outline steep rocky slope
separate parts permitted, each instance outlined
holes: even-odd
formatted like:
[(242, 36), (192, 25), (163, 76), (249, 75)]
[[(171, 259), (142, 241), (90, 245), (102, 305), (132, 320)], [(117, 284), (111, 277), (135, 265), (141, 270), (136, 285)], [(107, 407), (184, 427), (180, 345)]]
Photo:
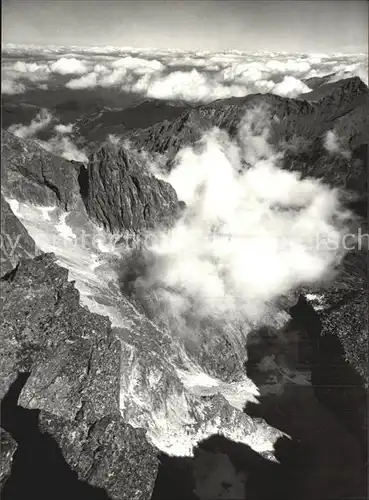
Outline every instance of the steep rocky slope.
[[(31, 496), (61, 498), (65, 487), (62, 473), (56, 485), (49, 485), (50, 491), (42, 492), (44, 471), (38, 470), (39, 484), (34, 486), (40, 489), (32, 492), (32, 484), (17, 483), (21, 477), (30, 474), (24, 463), (24, 455), (31, 453), (32, 439), (46, 439), (48, 435), (57, 443), (66, 462), (77, 474), (79, 480), (104, 489), (111, 499), (149, 499), (156, 476), (157, 466), (156, 452), (147, 442), (142, 431), (134, 429), (122, 421), (119, 411), (120, 344), (112, 333), (108, 319), (89, 312), (79, 304), (79, 295), (73, 284), (67, 280), (68, 272), (55, 264), (55, 259), (50, 255), (44, 255), (32, 260), (22, 261), (15, 270), (3, 278), (1, 289), (3, 344), (3, 355), (1, 365), (2, 426), (17, 442), (18, 450), (12, 455), (8, 453), (3, 467), (9, 471), (9, 459), (19, 468), (19, 477), (5, 483), (4, 498), (18, 497), (26, 492)], [(19, 373), (30, 374), (16, 399), (12, 401), (12, 386), (16, 381)], [(31, 426), (29, 410), (37, 410), (37, 423)], [(45, 457), (34, 455), (33, 461), (47, 461), (48, 446), (44, 448)]]
[(12, 270), (22, 258), (31, 258), (35, 256), (37, 252), (37, 248), (35, 243), (29, 235), (24, 227), (14, 214), (2, 194), (1, 195), (1, 267), (0, 276)]
[(158, 179), (145, 170), (143, 165), (139, 163), (135, 157), (123, 148), (118, 150), (113, 147), (105, 147), (90, 156), (85, 170), (82, 166), (79, 176), (79, 180), (81, 187), (81, 193), (88, 213), (91, 218), (112, 232), (125, 230), (140, 231), (168, 223), (172, 220), (179, 208), (176, 194), (173, 188), (167, 183)]
[[(150, 498), (157, 471), (156, 450), (146, 441), (144, 430), (135, 430), (121, 419), (119, 407), (120, 367), (121, 348), (119, 342), (113, 334), (108, 319), (93, 314), (81, 306), (78, 292), (68, 280), (68, 271), (58, 266), (52, 256), (41, 256), (28, 261), (40, 252), (24, 227), (12, 211), (4, 197), (50, 209), (56, 207), (76, 213), (84, 213), (78, 177), (82, 165), (66, 161), (48, 153), (32, 141), (24, 140), (5, 132), (2, 137), (3, 141), (1, 220), (2, 251), (1, 274), (2, 327), (5, 353), (1, 365), (2, 429), (2, 462), (1, 479), (4, 499), (29, 494), (39, 498), (63, 498), (67, 496), (93, 498), (146, 499)], [(119, 227), (132, 226), (134, 202), (127, 193), (127, 209), (131, 218), (114, 219), (114, 204), (111, 208), (112, 219)], [(28, 374), (24, 387), (17, 389), (19, 374)], [(55, 468), (48, 463), (55, 454)], [(31, 453), (35, 445), (39, 448), (39, 454)], [(84, 484), (101, 489), (84, 489)], [(168, 186), (174, 200), (175, 192)], [(158, 197), (157, 208), (162, 200)], [(114, 168), (112, 161), (108, 167)]]
[(19, 138), (7, 131), (2, 131), (2, 146), (1, 150), (2, 160), (1, 172), (2, 192), (5, 196), (31, 202), (45, 206), (59, 206), (67, 210), (75, 208), (80, 200), (78, 180), (78, 171), (71, 162), (50, 153), (39, 146), (35, 141)]

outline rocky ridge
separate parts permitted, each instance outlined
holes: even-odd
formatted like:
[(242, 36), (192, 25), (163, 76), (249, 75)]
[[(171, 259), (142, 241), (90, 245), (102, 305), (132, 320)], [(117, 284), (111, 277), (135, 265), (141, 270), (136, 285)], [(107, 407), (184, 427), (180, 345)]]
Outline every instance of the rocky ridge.
[(1, 152), (2, 156), (1, 177), (3, 195), (10, 198), (14, 197), (21, 201), (30, 201), (36, 204), (46, 206), (59, 206), (66, 210), (75, 209), (80, 201), (78, 179), (78, 171), (72, 163), (49, 152), (39, 146), (34, 140), (22, 139), (7, 131), (2, 131), (2, 143)]
[[(302, 138), (306, 140), (319, 138), (323, 134), (335, 126), (336, 121), (351, 113), (350, 121), (355, 123), (357, 114), (361, 117), (360, 129), (367, 130), (368, 116), (362, 109), (368, 110), (369, 104), (369, 89), (357, 76), (331, 84), (322, 85), (318, 90), (319, 94), (310, 93), (302, 95), (299, 99), (285, 98), (270, 94), (257, 94), (239, 98), (232, 98), (221, 100), (186, 111), (175, 120), (159, 122), (143, 130), (133, 130), (124, 135), (139, 147), (151, 152), (166, 153), (170, 159), (177, 153), (180, 148), (197, 140), (203, 131), (215, 126), (228, 131), (232, 137), (237, 132), (237, 128), (246, 111), (261, 105), (268, 110), (272, 120), (272, 142), (288, 141), (295, 137)], [(347, 139), (350, 143), (352, 139), (351, 133)]]
[[(79, 305), (79, 295), (72, 282), (68, 282), (68, 271), (56, 265), (54, 256), (45, 254), (30, 260), (22, 260), (14, 270), (3, 277), (1, 289), (3, 344), (4, 353), (1, 368), (2, 426), (18, 442), (18, 450), (12, 453), (7, 452), (2, 467), (9, 471), (11, 458), (15, 464), (21, 457), (27, 444), (24, 422), (17, 425), (17, 414), (23, 412), (25, 423), (28, 410), (37, 410), (39, 433), (52, 437), (62, 451), (64, 459), (80, 480), (92, 486), (103, 488), (111, 499), (149, 499), (155, 481), (158, 464), (154, 448), (147, 443), (143, 431), (134, 429), (123, 422), (119, 414), (120, 360), (120, 343), (113, 334), (108, 319), (91, 313)], [(29, 375), (14, 405), (8, 401), (11, 387), (16, 381), (19, 373)], [(59, 495), (56, 484), (54, 490), (47, 493), (52, 496)], [(35, 434), (36, 430), (29, 429), (29, 434)]]
[(135, 232), (142, 231), (170, 224), (179, 208), (177, 196), (171, 185), (156, 178), (143, 168), (129, 151), (124, 148), (117, 150), (113, 147), (103, 147), (96, 153), (91, 154), (86, 168), (82, 167), (79, 176), (82, 195), (89, 217), (112, 232), (127, 230)]

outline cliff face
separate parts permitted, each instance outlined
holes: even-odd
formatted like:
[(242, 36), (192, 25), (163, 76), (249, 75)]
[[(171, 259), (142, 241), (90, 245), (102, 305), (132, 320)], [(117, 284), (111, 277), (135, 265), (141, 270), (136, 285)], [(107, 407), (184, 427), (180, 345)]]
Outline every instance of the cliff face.
[[(3, 340), (3, 354), (1, 367), (2, 426), (17, 441), (18, 449), (13, 456), (14, 463), (21, 461), (32, 439), (44, 439), (37, 434), (46, 433), (57, 443), (66, 462), (77, 474), (79, 480), (104, 489), (111, 499), (149, 499), (157, 471), (156, 451), (147, 443), (143, 431), (133, 429), (122, 421), (119, 413), (120, 343), (112, 333), (108, 319), (91, 313), (79, 305), (79, 295), (73, 284), (67, 280), (67, 271), (56, 265), (53, 256), (45, 254), (32, 260), (23, 260), (14, 271), (3, 278), (1, 290)], [(12, 387), (16, 382), (19, 373), (29, 375), (19, 395), (12, 401)], [(25, 485), (8, 483), (8, 492), (20, 492)], [(30, 410), (37, 410), (38, 420), (34, 425), (29, 423)], [(50, 497), (59, 498), (58, 488), (64, 486), (55, 484), (55, 490), (48, 492)], [(35, 462), (48, 458), (34, 455)], [(6, 456), (8, 462), (13, 458), (9, 452)], [(27, 491), (30, 496), (37, 492)], [(58, 476), (58, 470), (51, 471)], [(40, 477), (45, 473), (40, 469)]]
[(5, 196), (22, 201), (28, 201), (45, 206), (60, 206), (66, 210), (70, 210), (78, 205), (80, 200), (78, 180), (78, 172), (73, 163), (50, 153), (38, 145), (35, 141), (19, 138), (6, 131), (2, 131), (2, 163), (1, 172), (2, 192)]
[(144, 170), (143, 166), (138, 164), (137, 160), (123, 148), (119, 150), (104, 148), (91, 155), (86, 169), (82, 167), (79, 176), (82, 194), (88, 214), (91, 218), (112, 232), (126, 230), (138, 231), (156, 227), (170, 223), (178, 210), (178, 203), (177, 196), (171, 185), (158, 179)]
[(9, 205), (1, 193), (1, 259), (0, 276), (1, 276), (12, 270), (22, 258), (31, 258), (36, 255), (37, 249), (35, 243), (29, 235), (24, 227), (13, 213)]
[(2, 193), (8, 198), (13, 198), (20, 202), (30, 202), (36, 205), (51, 207), (57, 206), (67, 211), (74, 210), (83, 210), (85, 205), (88, 215), (101, 226), (113, 232), (124, 230), (138, 231), (152, 228), (156, 226), (169, 224), (179, 209), (176, 193), (170, 185), (148, 173), (127, 150), (106, 147), (91, 155), (87, 166), (74, 162), (70, 162), (51, 154), (39, 146), (36, 142), (19, 138), (6, 131), (2, 135)]

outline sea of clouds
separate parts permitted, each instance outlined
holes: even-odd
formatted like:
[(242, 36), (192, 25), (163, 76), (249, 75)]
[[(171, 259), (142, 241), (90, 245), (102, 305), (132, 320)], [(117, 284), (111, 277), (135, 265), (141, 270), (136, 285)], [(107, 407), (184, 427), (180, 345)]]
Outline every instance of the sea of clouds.
[(29, 88), (36, 88), (44, 90), (58, 86), (64, 86), (69, 89), (115, 88), (147, 98), (181, 100), (192, 103), (207, 102), (222, 98), (246, 95), (252, 93), (273, 93), (283, 96), (296, 97), (311, 90), (308, 84), (308, 78), (327, 76), (330, 81), (358, 75), (364, 82), (368, 84), (368, 67), (367, 54), (321, 54), (260, 52), (251, 54), (238, 51), (227, 51), (216, 53), (201, 51), (195, 52), (175, 50), (140, 49), (112, 47), (43, 47), (7, 44), (3, 47), (2, 78), (2, 94), (21, 94)]

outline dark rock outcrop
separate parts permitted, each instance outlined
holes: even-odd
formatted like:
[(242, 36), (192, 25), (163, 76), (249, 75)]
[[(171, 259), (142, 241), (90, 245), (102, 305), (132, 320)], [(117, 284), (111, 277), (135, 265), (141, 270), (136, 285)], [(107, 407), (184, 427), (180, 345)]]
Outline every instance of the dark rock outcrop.
[(7, 131), (2, 131), (2, 158), (1, 175), (2, 191), (5, 196), (16, 199), (19, 201), (32, 202), (39, 205), (48, 206), (60, 206), (66, 210), (70, 210), (76, 207), (80, 201), (78, 181), (78, 171), (72, 163), (45, 150), (34, 141), (20, 138)]
[(3, 499), (25, 498), (29, 496), (33, 498), (45, 499), (54, 498), (60, 500), (67, 498), (78, 498), (82, 500), (108, 500), (109, 498), (103, 489), (94, 487), (78, 479), (77, 474), (70, 468), (65, 460), (56, 440), (48, 432), (42, 432), (39, 428), (39, 410), (28, 410), (18, 405), (17, 401), (22, 388), (26, 382), (29, 374), (21, 373), (11, 385), (6, 395), (2, 400), (1, 411), (1, 418), (2, 426), (8, 430), (16, 439), (16, 450), (13, 454), (11, 462), (6, 462), (7, 469), (11, 469), (11, 475), (2, 486), (1, 494)]
[[(335, 335), (343, 350), (343, 360), (351, 365), (362, 379), (365, 386), (369, 388), (369, 376), (368, 367), (369, 361), (368, 338), (368, 302), (369, 298), (367, 286), (368, 266), (367, 248), (351, 250), (347, 253), (340, 265), (338, 273), (333, 282), (319, 290), (321, 297), (320, 310), (318, 311), (321, 324), (316, 330), (321, 331), (324, 337)], [(367, 231), (366, 224), (363, 224), (364, 231)]]
[(365, 155), (358, 149), (352, 150), (352, 158), (348, 158), (338, 153), (334, 154), (328, 153), (320, 143), (314, 142), (305, 144), (299, 151), (287, 150), (284, 156), (282, 167), (287, 170), (299, 172), (302, 177), (313, 177), (318, 178), (333, 187), (343, 188), (348, 190), (363, 200), (367, 198), (367, 165)]
[[(136, 232), (170, 224), (180, 211), (180, 206), (174, 189), (167, 183), (158, 179), (149, 173), (144, 164), (126, 149), (117, 150), (114, 146), (107, 146), (92, 154), (86, 167), (79, 162), (70, 162), (49, 153), (32, 140), (21, 139), (8, 132), (3, 132), (2, 161), (2, 192), (5, 196), (21, 202), (26, 202), (44, 206), (59, 206), (65, 210), (84, 210), (85, 206), (91, 219), (112, 232), (118, 232), (126, 230)], [(5, 205), (4, 213), (9, 212)], [(19, 234), (23, 231), (19, 227)]]
[(177, 196), (172, 186), (148, 173), (127, 150), (123, 148), (117, 151), (113, 148), (103, 148), (91, 155), (86, 170), (82, 169), (79, 176), (81, 191), (88, 214), (94, 220), (112, 232), (128, 230), (136, 232), (142, 230), (168, 225), (178, 213), (179, 209)]
[(1, 193), (1, 231), (0, 235), (1, 241), (1, 255), (0, 276), (2, 276), (15, 268), (21, 258), (32, 258), (36, 255), (37, 251), (35, 243), (29, 235), (25, 228), (13, 213), (9, 205)]
[[(79, 479), (91, 485), (103, 488), (111, 499), (149, 499), (157, 472), (156, 451), (147, 443), (143, 431), (134, 429), (121, 420), (118, 407), (120, 376), (120, 343), (113, 335), (107, 318), (93, 314), (79, 305), (79, 295), (73, 284), (67, 280), (67, 271), (56, 265), (53, 256), (45, 254), (32, 260), (21, 261), (15, 270), (4, 277), (1, 289), (3, 344), (3, 355), (1, 363), (1, 398), (5, 396), (21, 372), (30, 374), (16, 402), (20, 408), (38, 411), (40, 433), (47, 433), (55, 440), (68, 466), (76, 472)], [(16, 428), (12, 427), (12, 406), (2, 419), (3, 427), (20, 443)], [(10, 458), (11, 453), (3, 466), (7, 469)]]
[(201, 117), (201, 108), (196, 108), (191, 110), (186, 111), (174, 120), (165, 120), (143, 130), (135, 130), (126, 134), (126, 135), (133, 143), (137, 148), (154, 153), (167, 154), (169, 158), (173, 158), (180, 148), (186, 145), (194, 143), (199, 140), (203, 132), (211, 127), (212, 122)]

